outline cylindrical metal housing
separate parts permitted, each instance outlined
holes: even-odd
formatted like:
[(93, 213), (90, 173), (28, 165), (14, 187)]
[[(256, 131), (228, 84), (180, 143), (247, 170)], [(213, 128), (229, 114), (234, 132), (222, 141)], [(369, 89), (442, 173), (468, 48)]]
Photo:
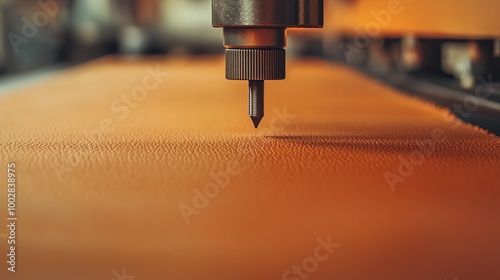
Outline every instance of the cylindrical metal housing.
[(274, 48), (272, 49), (285, 48), (286, 46), (286, 29), (282, 28), (224, 28), (223, 32), (224, 38), (224, 46), (227, 48)]
[(284, 28), (291, 27), (312, 27), (319, 28), (323, 26), (323, 0), (212, 0), (212, 23), (214, 27), (280, 27)]

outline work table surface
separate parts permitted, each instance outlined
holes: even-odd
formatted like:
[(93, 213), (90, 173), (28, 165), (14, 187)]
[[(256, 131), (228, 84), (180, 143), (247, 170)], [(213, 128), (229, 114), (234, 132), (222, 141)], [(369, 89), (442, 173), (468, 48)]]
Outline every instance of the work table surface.
[(6, 226), (0, 231), (1, 279), (116, 279), (123, 269), (137, 279), (283, 279), (302, 279), (285, 271), (313, 256), (320, 241), (329, 239), (337, 245), (326, 260), (316, 260), (317, 267), (308, 272), (309, 279), (500, 279), (500, 138), (460, 121), (446, 110), (405, 94), (345, 67), (315, 60), (289, 60), (287, 80), (266, 82), (266, 115), (258, 130), (254, 129), (247, 112), (246, 82), (225, 80), (223, 57), (204, 57), (127, 59), (108, 57), (63, 71), (38, 84), (21, 88), (0, 96), (0, 137), (1, 221), (7, 221), (7, 163), (15, 161), (17, 178), (17, 273), (9, 273), (6, 268)]

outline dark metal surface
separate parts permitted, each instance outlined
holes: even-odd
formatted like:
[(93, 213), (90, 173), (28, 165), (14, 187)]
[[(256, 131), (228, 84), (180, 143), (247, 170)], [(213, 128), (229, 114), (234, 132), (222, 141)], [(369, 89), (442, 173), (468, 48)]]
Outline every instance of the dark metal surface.
[(256, 128), (263, 116), (264, 100), (263, 96), (264, 80), (276, 80), (285, 79), (285, 62), (286, 28), (293, 27), (323, 27), (323, 0), (212, 0), (212, 23), (214, 27), (224, 27), (224, 45), (226, 49), (226, 78), (232, 80), (249, 80), (249, 113)]
[(286, 61), (285, 49), (226, 49), (226, 78), (230, 80), (280, 80), (285, 79), (286, 75), (285, 67)]
[(239, 27), (243, 26), (264, 27), (323, 27), (323, 0), (228, 0), (212, 0), (212, 22), (214, 27)]
[(254, 124), (255, 128), (257, 128), (260, 122), (264, 116), (264, 94), (265, 88), (263, 80), (249, 80), (249, 89), (248, 93), (249, 101), (248, 103), (249, 111), (248, 113), (252, 120)]

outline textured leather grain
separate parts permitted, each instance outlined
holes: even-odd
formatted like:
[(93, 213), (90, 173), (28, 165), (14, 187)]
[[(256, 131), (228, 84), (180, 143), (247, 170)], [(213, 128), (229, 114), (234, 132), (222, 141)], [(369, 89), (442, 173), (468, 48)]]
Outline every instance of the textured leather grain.
[[(106, 58), (65, 71), (36, 86), (26, 87), (0, 97), (0, 163), (2, 208), (6, 207), (6, 163), (13, 161), (17, 164), (18, 188), (18, 272), (8, 274), (4, 260), (0, 272), (2, 279), (118, 279), (123, 269), (137, 279), (282, 279), (283, 273), (313, 256), (319, 238), (341, 244), (307, 276), (311, 279), (485, 279), (499, 279), (500, 239), (500, 139), (480, 129), (458, 121), (445, 110), (408, 96), (346, 68), (314, 60), (289, 60), (287, 81), (268, 81), (266, 89), (266, 117), (257, 131), (246, 114), (246, 83), (224, 80), (224, 61), (222, 57), (131, 59)], [(203, 207), (194, 208), (193, 200), (207, 187), (212, 189), (211, 198), (197, 200)], [(186, 221), (180, 208), (197, 210)], [(2, 261), (7, 249), (5, 239), (1, 240)], [(157, 70), (169, 73), (163, 77), (149, 74)], [(126, 101), (133, 92), (139, 101)], [(5, 221), (7, 209), (1, 209), (1, 220)], [(290, 273), (285, 279), (302, 279)]]

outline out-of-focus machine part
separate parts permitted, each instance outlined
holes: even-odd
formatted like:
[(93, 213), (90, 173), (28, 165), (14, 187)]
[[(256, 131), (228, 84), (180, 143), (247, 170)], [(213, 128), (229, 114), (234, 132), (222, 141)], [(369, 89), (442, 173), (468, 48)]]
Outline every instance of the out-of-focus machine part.
[(58, 3), (50, 1), (26, 1), (0, 0), (0, 31), (1, 35), (0, 46), (0, 64), (1, 72), (7, 75), (11, 75), (46, 67), (50, 67), (61, 62), (63, 58), (60, 51), (64, 45), (64, 35), (67, 34), (66, 19), (68, 8), (67, 3)]
[(7, 3), (5, 0), (1, 0), (0, 3), (0, 73), (2, 73), (6, 72), (7, 64), (7, 52), (6, 50), (7, 46), (5, 38), (6, 38), (6, 33), (7, 31), (5, 27), (5, 19), (7, 12), (7, 7), (8, 9)]
[(248, 80), (248, 106), (249, 114), (256, 129), (264, 116), (264, 80), (280, 80), (285, 79), (285, 66), (286, 28), (323, 28), (323, 0), (212, 0), (212, 23), (214, 27), (222, 27), (224, 35), (226, 78), (230, 80)]
[(118, 53), (119, 47), (119, 37), (121, 26), (124, 25), (126, 15), (123, 11), (122, 6), (126, 5), (127, 1), (109, 0), (70, 0), (70, 18), (69, 22), (70, 34), (70, 42), (68, 48), (69, 56), (72, 61), (79, 62), (109, 54), (114, 54)]
[(76, 0), (54, 1), (26, 1), (0, 0), (0, 31), (3, 35), (0, 41), (0, 51), (1, 71), (8, 76), (15, 75), (23, 75), (29, 72), (63, 67), (77, 62), (81, 62), (104, 55), (117, 52), (117, 28), (122, 25), (121, 14), (116, 12), (123, 3), (116, 0)]
[(445, 0), (441, 1), (427, 0), (414, 1), (406, 0), (329, 0), (325, 5), (325, 21), (326, 29), (323, 33), (323, 56), (328, 59), (349, 65), (404, 91), (446, 107), (462, 120), (483, 127), (496, 134), (500, 134), (500, 26), (497, 19), (497, 12), (500, 7), (500, 2), (493, 0)]
[(160, 0), (161, 28), (163, 33), (162, 37), (166, 40), (165, 44), (168, 52), (176, 54), (191, 54), (193, 55), (221, 53), (220, 46), (221, 31), (211, 28), (211, 17), (210, 13), (211, 5), (211, 0)]

